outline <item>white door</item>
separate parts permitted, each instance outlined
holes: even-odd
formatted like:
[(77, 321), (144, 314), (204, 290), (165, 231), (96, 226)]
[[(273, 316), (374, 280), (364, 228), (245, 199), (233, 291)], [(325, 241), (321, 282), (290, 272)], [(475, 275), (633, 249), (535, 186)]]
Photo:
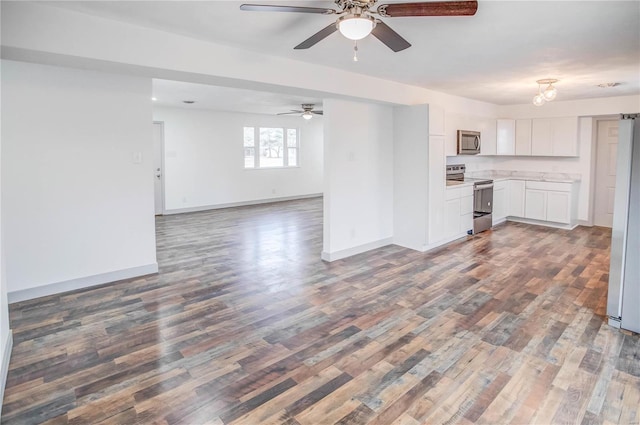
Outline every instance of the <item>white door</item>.
[(164, 198), (163, 181), (164, 177), (163, 172), (163, 153), (164, 131), (164, 126), (162, 122), (153, 122), (153, 129), (154, 151), (153, 157), (154, 171), (154, 188), (155, 210), (155, 215), (162, 215), (164, 211)]
[(596, 170), (595, 193), (594, 218), (594, 225), (612, 228), (615, 191), (616, 170), (618, 137), (618, 120), (598, 121), (596, 148)]

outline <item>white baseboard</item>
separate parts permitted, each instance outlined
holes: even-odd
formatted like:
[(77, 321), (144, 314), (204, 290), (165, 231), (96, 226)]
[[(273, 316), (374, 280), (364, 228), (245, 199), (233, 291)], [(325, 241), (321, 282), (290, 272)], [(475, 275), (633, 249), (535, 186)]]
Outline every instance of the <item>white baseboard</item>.
[(507, 220), (509, 221), (522, 223), (527, 224), (538, 225), (548, 227), (563, 229), (567, 230), (571, 230), (575, 229), (578, 225), (577, 223), (569, 224), (564, 224), (546, 221), (544, 221), (522, 218), (508, 217)]
[(582, 226), (589, 227), (593, 227), (594, 225), (592, 221), (584, 220), (577, 220), (577, 225)]
[(58, 282), (47, 284), (41, 286), (20, 290), (8, 292), (7, 294), (9, 303), (13, 303), (41, 297), (103, 284), (136, 277), (157, 273), (159, 265), (155, 262), (150, 264), (109, 272)]
[(349, 248), (334, 252), (329, 253), (325, 251), (321, 252), (321, 257), (323, 261), (331, 262), (362, 253), (389, 245), (393, 244), (393, 238), (390, 237)]
[(13, 343), (12, 332), (13, 331), (9, 330), (6, 341), (4, 341), (4, 350), (2, 359), (2, 363), (0, 366), (0, 418), (2, 411), (2, 402), (7, 379), (8, 369), (10, 361), (12, 351)]
[(303, 195), (285, 197), (271, 198), (247, 201), (230, 203), (210, 205), (166, 210), (164, 211), (164, 215), (171, 215), (185, 213), (205, 211), (211, 210), (228, 208), (262, 204), (280, 202), (303, 199), (322, 197), (323, 193), (317, 193), (313, 194)]
[(465, 232), (466, 233), (461, 233), (452, 237), (447, 238), (439, 241), (432, 244), (429, 244), (422, 247), (421, 252), (426, 252), (443, 246), (449, 243), (468, 237), (469, 235)]

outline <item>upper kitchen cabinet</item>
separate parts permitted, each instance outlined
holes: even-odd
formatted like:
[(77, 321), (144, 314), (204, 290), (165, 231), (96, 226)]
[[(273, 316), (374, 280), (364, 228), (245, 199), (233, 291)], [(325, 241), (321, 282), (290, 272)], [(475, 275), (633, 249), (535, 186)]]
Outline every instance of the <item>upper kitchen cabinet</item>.
[(516, 141), (515, 142), (516, 126), (516, 122), (512, 119), (498, 119), (496, 124), (497, 134), (497, 138), (496, 155), (515, 155)]
[(445, 113), (443, 108), (437, 105), (429, 104), (429, 134), (434, 135), (445, 136)]
[(444, 140), (445, 144), (445, 156), (453, 156), (457, 155), (457, 130), (469, 130), (467, 127), (466, 117), (460, 114), (446, 113), (444, 121), (445, 131), (445, 136)]
[(532, 119), (531, 138), (531, 155), (538, 156), (578, 156), (578, 117), (561, 117), (559, 118), (548, 118)]
[(496, 120), (488, 118), (477, 118), (477, 126), (481, 134), (481, 155), (497, 155), (497, 141)]
[(532, 123), (532, 119), (516, 119), (515, 122), (515, 155), (519, 155), (527, 156), (532, 154), (531, 131)]

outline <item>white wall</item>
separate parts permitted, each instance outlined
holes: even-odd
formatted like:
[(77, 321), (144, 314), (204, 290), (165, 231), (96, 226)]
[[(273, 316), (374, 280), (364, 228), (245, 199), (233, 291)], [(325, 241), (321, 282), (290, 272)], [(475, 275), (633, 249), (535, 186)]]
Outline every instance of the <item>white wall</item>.
[[(156, 271), (153, 194), (152, 137), (151, 79), (130, 77), (9, 61), (2, 61), (2, 212), (7, 283), (10, 301), (28, 298)], [(134, 163), (135, 153), (140, 153), (143, 163)]]
[(421, 250), (427, 242), (429, 163), (429, 105), (417, 105), (415, 106), (399, 106), (393, 108), (394, 173), (394, 244), (417, 250)]
[(324, 237), (323, 258), (330, 261), (391, 243), (393, 232), (393, 108), (374, 104), (333, 99), (325, 99), (323, 105), (325, 113), (324, 118), (325, 155), (324, 164), (325, 197), (324, 202)]
[[(1, 207), (1, 198), (0, 200), (0, 414), (1, 416), (2, 403), (10, 355), (10, 351), (12, 343), (10, 330), (5, 272), (3, 239)], [(1, 106), (2, 102), (0, 102), (0, 154), (2, 151), (2, 110)], [(0, 66), (0, 99), (2, 96), (2, 66)], [(0, 166), (0, 176), (1, 174), (1, 164)], [(0, 165), (1, 163), (1, 155), (0, 157)], [(0, 179), (0, 187), (1, 185), (1, 177)]]
[[(177, 108), (154, 108), (154, 120), (164, 122), (165, 146), (165, 207), (167, 211), (223, 206), (229, 204), (318, 194), (322, 193), (323, 129), (321, 116), (308, 121), (294, 115), (290, 117)], [(282, 127), (299, 129), (300, 145), (300, 166), (295, 168), (261, 169), (244, 169), (243, 130), (244, 126), (259, 127)]]

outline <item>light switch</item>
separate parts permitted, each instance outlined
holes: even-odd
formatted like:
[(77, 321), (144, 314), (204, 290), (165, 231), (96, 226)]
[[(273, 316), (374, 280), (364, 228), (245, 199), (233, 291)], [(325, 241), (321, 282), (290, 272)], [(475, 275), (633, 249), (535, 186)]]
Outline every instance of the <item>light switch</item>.
[(143, 160), (142, 152), (133, 152), (132, 156), (132, 160), (134, 164), (140, 164), (144, 161)]

